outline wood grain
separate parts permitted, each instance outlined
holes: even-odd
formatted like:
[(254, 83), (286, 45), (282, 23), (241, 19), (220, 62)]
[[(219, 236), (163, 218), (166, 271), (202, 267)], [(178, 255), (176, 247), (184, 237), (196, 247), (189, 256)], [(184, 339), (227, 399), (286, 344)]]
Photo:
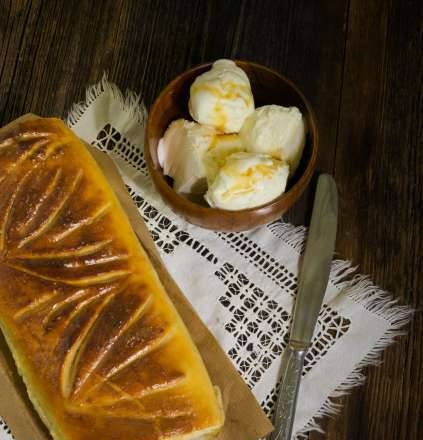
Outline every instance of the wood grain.
[[(321, 136), (319, 170), (334, 172), (340, 189), (341, 208), (340, 235), (337, 247), (339, 254), (352, 260), (403, 303), (409, 303), (419, 310), (411, 324), (409, 334), (384, 353), (382, 367), (367, 369), (367, 383), (342, 400), (345, 406), (340, 415), (326, 424), (329, 439), (414, 440), (423, 436), (423, 370), (422, 267), (422, 79), (422, 2), (418, 0), (400, 2), (391, 0), (321, 0), (313, 2), (302, 0), (194, 1), (121, 0), (83, 1), (0, 0), (0, 125), (28, 111), (46, 115), (64, 115), (73, 102), (83, 99), (85, 85), (97, 81), (105, 69), (119, 86), (141, 92), (148, 106), (168, 81), (192, 65), (226, 56), (260, 62), (292, 78), (309, 99), (318, 116)], [(293, 222), (302, 223), (309, 220), (312, 190), (286, 216)], [(317, 434), (311, 434), (310, 439), (323, 438)]]
[(409, 335), (383, 354), (383, 368), (368, 368), (368, 383), (343, 400), (346, 405), (336, 423), (330, 422), (328, 439), (356, 438), (365, 439), (417, 439), (423, 436), (423, 387), (421, 338), (423, 329), (421, 288), (422, 284), (422, 181), (422, 89), (421, 28), (422, 2), (408, 2), (401, 6), (396, 2), (352, 0), (350, 10), (335, 170), (340, 192), (340, 236), (337, 247), (347, 257), (359, 263), (362, 272), (371, 274), (375, 282), (392, 292), (401, 303), (411, 303), (418, 311), (410, 327)]

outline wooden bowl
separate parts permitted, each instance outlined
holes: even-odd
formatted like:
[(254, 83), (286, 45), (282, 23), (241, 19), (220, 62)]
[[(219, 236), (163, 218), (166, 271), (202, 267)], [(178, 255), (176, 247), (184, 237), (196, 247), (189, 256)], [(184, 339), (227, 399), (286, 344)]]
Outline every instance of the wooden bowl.
[(304, 116), (308, 131), (306, 143), (300, 164), (296, 172), (288, 181), (286, 192), (269, 203), (258, 207), (236, 211), (232, 211), (212, 208), (195, 203), (173, 190), (168, 179), (164, 176), (158, 161), (157, 151), (158, 143), (171, 122), (179, 118), (191, 119), (188, 110), (188, 104), (190, 87), (196, 77), (211, 68), (211, 63), (201, 65), (194, 67), (180, 75), (167, 85), (152, 105), (147, 124), (147, 146), (145, 151), (146, 159), (150, 174), (157, 189), (167, 204), (177, 213), (193, 224), (209, 229), (221, 231), (241, 231), (251, 229), (277, 219), (291, 207), (300, 197), (312, 177), (316, 164), (319, 138), (316, 119), (313, 111), (308, 101), (296, 86), (289, 80), (279, 73), (261, 65), (246, 61), (235, 61), (237, 65), (245, 71), (250, 80), (256, 107), (269, 104), (275, 104), (285, 106), (297, 106)]

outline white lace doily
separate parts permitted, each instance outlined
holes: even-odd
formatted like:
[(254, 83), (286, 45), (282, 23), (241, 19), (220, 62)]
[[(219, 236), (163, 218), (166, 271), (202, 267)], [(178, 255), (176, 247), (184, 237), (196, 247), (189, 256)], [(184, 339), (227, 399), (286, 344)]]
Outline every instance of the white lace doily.
[[(306, 231), (304, 227), (296, 228), (280, 220), (251, 232), (237, 233), (225, 233), (209, 231), (191, 225), (174, 214), (162, 201), (152, 185), (143, 157), (145, 110), (138, 97), (132, 93), (123, 96), (117, 87), (103, 79), (99, 84), (88, 89), (85, 103), (75, 105), (68, 118), (68, 123), (80, 137), (111, 155), (117, 164), (131, 195), (146, 223), (169, 271), (231, 359), (267, 413), (271, 416), (277, 393), (276, 381), (282, 352), (287, 342), (287, 332), (297, 283), (298, 263)], [(354, 271), (349, 262), (337, 260), (333, 264), (330, 280), (316, 330), (312, 347), (307, 356), (300, 390), (294, 430), (299, 437), (313, 429), (319, 430), (318, 417), (336, 413), (336, 407), (330, 398), (344, 394), (351, 387), (362, 383), (365, 378), (360, 371), (364, 366), (377, 363), (379, 352), (401, 332), (400, 328), (410, 319), (411, 310), (404, 306), (393, 306), (390, 297), (364, 276), (349, 277)], [(10, 439), (10, 432), (0, 418), (0, 440)]]

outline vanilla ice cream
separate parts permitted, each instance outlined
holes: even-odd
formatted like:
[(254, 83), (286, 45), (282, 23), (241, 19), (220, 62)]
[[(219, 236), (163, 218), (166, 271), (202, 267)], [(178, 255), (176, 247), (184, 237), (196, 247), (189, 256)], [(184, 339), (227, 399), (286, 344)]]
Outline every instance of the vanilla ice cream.
[(174, 188), (177, 192), (191, 194), (204, 194), (207, 189), (207, 183), (211, 184), (215, 178), (220, 167), (224, 164), (226, 157), (235, 152), (243, 151), (243, 149), (239, 135), (235, 134), (221, 134), (212, 127), (202, 125), (182, 119), (179, 119), (171, 123), (158, 145), (158, 159), (164, 173), (174, 179)]
[(303, 116), (297, 107), (284, 107), (276, 105), (267, 105), (258, 108), (246, 119), (240, 131), (241, 140), (247, 151), (261, 153), (266, 153), (271, 155), (276, 158), (286, 161), (290, 167), (290, 176), (294, 173), (298, 165), (303, 152), (306, 138), (306, 129)]
[(204, 164), (204, 154), (213, 142), (216, 132), (212, 127), (203, 126), (183, 119), (179, 119), (171, 123), (158, 145), (158, 159), (164, 173), (174, 179), (174, 189), (179, 193), (202, 194), (207, 190), (206, 168)]
[(287, 164), (266, 154), (240, 152), (228, 156), (224, 164), (220, 169), (213, 183), (210, 185), (205, 197), (210, 206), (228, 210), (238, 210), (256, 207), (271, 201), (277, 197), (285, 191), (287, 181), (289, 172), (289, 168)]
[(191, 87), (190, 91), (189, 110), (191, 115), (194, 120), (202, 124), (213, 126), (218, 130), (225, 133), (234, 133), (239, 131), (246, 117), (254, 111), (254, 101), (249, 80), (245, 72), (240, 68), (231, 60), (222, 59), (215, 62), (210, 70), (197, 77)]

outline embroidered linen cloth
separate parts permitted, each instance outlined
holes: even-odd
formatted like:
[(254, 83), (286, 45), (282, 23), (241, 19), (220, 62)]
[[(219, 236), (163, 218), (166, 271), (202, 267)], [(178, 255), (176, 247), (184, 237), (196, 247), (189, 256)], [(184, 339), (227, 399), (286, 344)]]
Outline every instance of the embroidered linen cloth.
[[(266, 412), (271, 417), (278, 388), (276, 384), (282, 353), (287, 343), (289, 322), (296, 291), (299, 261), (307, 230), (303, 227), (296, 227), (279, 220), (251, 232), (227, 233), (208, 231), (192, 225), (177, 216), (165, 205), (152, 185), (143, 156), (146, 111), (139, 97), (130, 91), (124, 95), (104, 77), (100, 83), (88, 89), (85, 103), (75, 104), (68, 117), (67, 123), (81, 138), (109, 154), (115, 161), (133, 199), (151, 232), (165, 265), (208, 327), (213, 333), (259, 401)], [(351, 276), (355, 271), (350, 262), (339, 260), (333, 262), (330, 279), (311, 348), (307, 356), (300, 389), (294, 429), (296, 438), (305, 437), (310, 430), (320, 430), (318, 418), (336, 413), (337, 409), (331, 398), (345, 394), (353, 386), (361, 384), (365, 379), (360, 369), (368, 365), (377, 364), (380, 352), (398, 335), (411, 316), (411, 310), (405, 306), (394, 305), (389, 295), (374, 285), (368, 277), (360, 275)], [(0, 440), (10, 440), (12, 434), (0, 417)]]

